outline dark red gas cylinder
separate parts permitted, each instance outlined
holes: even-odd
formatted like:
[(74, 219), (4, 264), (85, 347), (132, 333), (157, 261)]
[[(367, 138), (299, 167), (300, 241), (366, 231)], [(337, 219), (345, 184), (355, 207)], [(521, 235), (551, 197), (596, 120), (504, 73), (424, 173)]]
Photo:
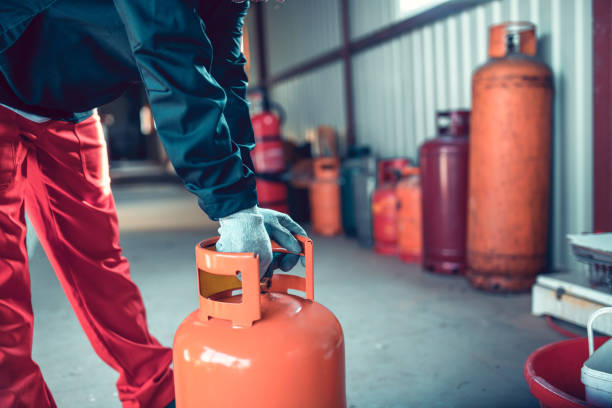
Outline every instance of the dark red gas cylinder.
[(255, 115), (251, 117), (256, 145), (251, 153), (254, 169), (257, 174), (257, 188), (259, 204), (262, 207), (288, 213), (289, 209), (288, 204), (288, 187), (281, 177), (284, 172), (286, 167), (283, 148), (281, 124), (282, 124), (281, 116), (271, 112), (266, 111)]
[(439, 112), (437, 116), (438, 137), (425, 142), (420, 149), (420, 159), (422, 194), (423, 238), (423, 264), (426, 269), (433, 272), (445, 274), (464, 274), (466, 263), (468, 166), (469, 166), (468, 153), (469, 118), (470, 112), (466, 110)]
[(405, 158), (395, 158), (393, 159), (380, 160), (378, 164), (378, 186), (372, 197), (372, 221), (374, 241), (374, 248), (376, 252), (386, 255), (394, 255), (398, 253), (398, 202), (396, 190), (397, 184), (404, 169), (410, 166), (410, 160)]

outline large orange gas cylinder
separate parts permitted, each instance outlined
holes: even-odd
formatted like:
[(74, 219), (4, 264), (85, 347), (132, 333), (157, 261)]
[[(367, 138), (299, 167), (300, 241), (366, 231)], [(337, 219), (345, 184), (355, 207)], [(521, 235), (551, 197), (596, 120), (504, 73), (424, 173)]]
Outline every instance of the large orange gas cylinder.
[(410, 167), (402, 172), (403, 178), (398, 182), (396, 190), (398, 205), (398, 248), (400, 257), (403, 261), (413, 263), (420, 263), (422, 258), (422, 222), (421, 197), (420, 172), (418, 167)]
[[(306, 263), (305, 278), (293, 275), (277, 274), (266, 284), (260, 284), (257, 256), (251, 253), (222, 253), (214, 251), (217, 238), (202, 241), (196, 248), (199, 289), (199, 308), (187, 317), (178, 328), (174, 340), (173, 355), (176, 408), (234, 408), (238, 407), (259, 408), (346, 408), (344, 344), (342, 329), (338, 321), (330, 311), (314, 301), (312, 243), (307, 237), (297, 237), (302, 245)], [(305, 298), (286, 293), (291, 289), (304, 292)], [(274, 245), (275, 252), (287, 252)], [(236, 290), (241, 290), (241, 294), (233, 295)], [(239, 272), (242, 281), (236, 279)]]
[(506, 23), (507, 53), (499, 58), (494, 58), (476, 71), (473, 77), (473, 102), (471, 126), (469, 161), (468, 228), (467, 277), (474, 286), (490, 291), (518, 291), (530, 289), (538, 273), (546, 270), (549, 204), (553, 82), (551, 70), (535, 58), (535, 39), (526, 50), (521, 40), (533, 38), (528, 34), (535, 31), (533, 25), (525, 23)]
[(378, 164), (378, 186), (372, 196), (372, 223), (374, 242), (374, 250), (378, 253), (385, 255), (394, 255), (398, 253), (397, 240), (397, 203), (396, 185), (402, 170), (410, 164), (409, 159), (399, 158), (392, 159), (380, 160)]
[(314, 158), (314, 179), (311, 185), (310, 190), (311, 221), (314, 232), (321, 235), (330, 236), (336, 235), (342, 233), (341, 204), (341, 199), (339, 182), (340, 166), (338, 158), (330, 157)]

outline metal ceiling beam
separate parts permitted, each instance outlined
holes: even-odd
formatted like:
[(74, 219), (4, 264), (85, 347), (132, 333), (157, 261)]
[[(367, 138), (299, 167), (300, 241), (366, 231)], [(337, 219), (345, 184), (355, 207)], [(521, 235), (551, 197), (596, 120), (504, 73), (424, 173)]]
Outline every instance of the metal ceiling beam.
[[(423, 12), (364, 36), (354, 41), (350, 41), (350, 28), (349, 23), (350, 15), (344, 15), (344, 7), (348, 11), (348, 1), (340, 0), (342, 5), (343, 19), (343, 40), (348, 42), (348, 53), (350, 57), (365, 50), (396, 38), (415, 29), (447, 16), (452, 15), (481, 4), (490, 2), (493, 0), (450, 0), (429, 9)], [(345, 58), (347, 45), (343, 45), (324, 54), (301, 63), (269, 78), (265, 83), (268, 87), (291, 78), (322, 67)], [(344, 25), (344, 20), (349, 31), (345, 34)]]
[(350, 46), (350, 23), (349, 0), (341, 0), (342, 30), (342, 37), (343, 43), (342, 52), (344, 79), (345, 116), (346, 124), (346, 143), (349, 147), (355, 145), (355, 136), (354, 131), (355, 127), (354, 116), (353, 89), (352, 70)]

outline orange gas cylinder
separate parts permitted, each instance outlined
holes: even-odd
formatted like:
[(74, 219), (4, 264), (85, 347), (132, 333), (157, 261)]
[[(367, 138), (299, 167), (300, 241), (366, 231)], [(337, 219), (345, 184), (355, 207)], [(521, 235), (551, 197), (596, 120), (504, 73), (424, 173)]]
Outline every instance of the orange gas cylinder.
[(397, 206), (398, 206), (395, 183), (390, 182), (383, 185), (376, 189), (372, 197), (372, 212), (373, 224), (374, 246), (375, 251), (384, 255), (393, 255), (397, 254)]
[(534, 25), (523, 23), (505, 23), (507, 53), (500, 58), (494, 58), (476, 71), (473, 77), (473, 98), (469, 158), (468, 231), (467, 257), (468, 267), (467, 277), (475, 287), (492, 291), (520, 291), (529, 289), (538, 273), (546, 270), (550, 176), (553, 81), (551, 70), (535, 58), (535, 41), (521, 54), (523, 31), (534, 32)]
[(420, 263), (422, 259), (422, 218), (421, 199), (420, 172), (418, 167), (411, 167), (402, 172), (404, 177), (399, 181), (396, 188), (396, 192), (398, 204), (398, 247), (400, 258), (406, 262), (415, 263)]
[[(234, 408), (238, 407), (259, 408), (346, 408), (344, 344), (342, 329), (337, 319), (329, 310), (314, 301), (312, 243), (307, 237), (296, 237), (302, 245), (306, 263), (305, 278), (293, 275), (277, 274), (265, 284), (260, 284), (258, 262), (258, 257), (251, 253), (222, 253), (214, 251), (217, 238), (202, 241), (196, 248), (199, 289), (199, 307), (182, 322), (175, 335), (173, 353), (176, 408)], [(305, 298), (286, 293), (290, 289), (304, 292)], [(274, 244), (274, 252), (287, 252)], [(242, 281), (236, 279), (240, 272)], [(241, 294), (232, 294), (241, 290)]]
[(398, 204), (396, 190), (397, 182), (401, 173), (406, 167), (410, 165), (410, 160), (403, 158), (390, 159), (380, 160), (378, 164), (378, 186), (372, 196), (372, 224), (374, 243), (374, 249), (377, 253), (385, 255), (396, 255), (398, 252), (398, 241), (397, 243), (398, 229), (397, 210)]
[(342, 233), (341, 205), (339, 179), (340, 166), (338, 158), (330, 157), (318, 158), (314, 160), (314, 179), (311, 185), (310, 190), (311, 221), (314, 232), (321, 235), (330, 236), (336, 235)]

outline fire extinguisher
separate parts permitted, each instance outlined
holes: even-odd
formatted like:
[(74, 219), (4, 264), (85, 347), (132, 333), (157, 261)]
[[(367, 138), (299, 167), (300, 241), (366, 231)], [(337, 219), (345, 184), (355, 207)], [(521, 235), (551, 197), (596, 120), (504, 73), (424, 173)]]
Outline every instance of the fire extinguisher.
[(262, 112), (255, 115), (251, 118), (256, 143), (255, 147), (251, 152), (251, 156), (256, 173), (267, 174), (283, 173), (286, 165), (283, 151), (282, 136), (282, 124), (284, 121), (284, 113), (278, 108), (276, 108), (277, 112), (267, 111)]
[(272, 104), (274, 111), (266, 111), (253, 115), (251, 119), (256, 143), (255, 147), (251, 152), (251, 157), (257, 177), (257, 186), (259, 205), (264, 208), (268, 208), (287, 213), (288, 209), (288, 189), (282, 178), (286, 168), (282, 138), (282, 126), (285, 116), (284, 111), (276, 104)]

